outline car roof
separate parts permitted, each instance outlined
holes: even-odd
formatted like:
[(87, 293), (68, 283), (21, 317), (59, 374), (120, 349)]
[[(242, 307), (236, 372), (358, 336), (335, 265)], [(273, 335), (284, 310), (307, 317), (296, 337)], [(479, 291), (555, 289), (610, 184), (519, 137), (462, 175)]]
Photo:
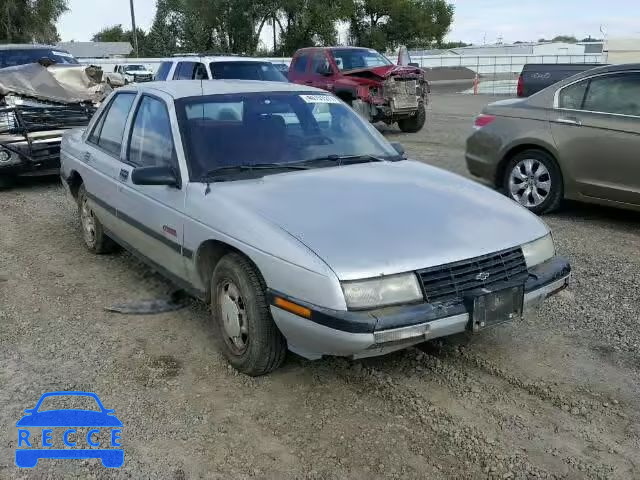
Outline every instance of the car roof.
[(253, 57), (229, 56), (192, 55), (177, 57), (172, 57), (169, 61), (173, 62), (178, 61), (194, 61), (199, 60), (203, 62), (261, 62), (270, 63), (268, 59)]
[(299, 49), (296, 53), (311, 52), (315, 51), (338, 50), (354, 50), (371, 51), (375, 51), (375, 49), (365, 47), (347, 46), (329, 46), (327, 47), (307, 47)]
[(18, 49), (22, 50), (39, 49), (49, 49), (62, 51), (67, 52), (66, 49), (50, 45), (42, 44), (0, 44), (0, 50), (7, 50)]
[(316, 93), (321, 92), (326, 94), (326, 91), (314, 87), (306, 86), (285, 82), (277, 82), (253, 80), (181, 80), (179, 81), (170, 81), (148, 82), (131, 86), (120, 88), (116, 91), (122, 92), (127, 91), (139, 91), (153, 93), (154, 91), (166, 93), (176, 99), (188, 97), (227, 94), (251, 93), (274, 92), (305, 92)]

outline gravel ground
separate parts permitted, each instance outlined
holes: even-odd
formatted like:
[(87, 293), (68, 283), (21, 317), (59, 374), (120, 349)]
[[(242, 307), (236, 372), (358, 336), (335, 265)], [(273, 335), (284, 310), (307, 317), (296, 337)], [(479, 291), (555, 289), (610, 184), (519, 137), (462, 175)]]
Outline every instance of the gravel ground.
[[(95, 257), (83, 248), (75, 212), (57, 182), (40, 180), (26, 182), (0, 196), (0, 478), (191, 478), (424, 479), (640, 478), (640, 295), (640, 214), (573, 204), (546, 219), (554, 231), (559, 251), (571, 259), (575, 274), (571, 288), (547, 302), (538, 315), (473, 336), (460, 336), (380, 358), (354, 362), (336, 358), (311, 363), (290, 354), (283, 368), (264, 378), (251, 379), (230, 370), (219, 352), (206, 309), (195, 301), (181, 311), (153, 316), (124, 316), (105, 312), (103, 308), (125, 300), (155, 298), (166, 293), (170, 286), (126, 253)], [(81, 390), (95, 391), (124, 423), (125, 465), (119, 470), (105, 470), (97, 460), (75, 461), (42, 460), (33, 471), (17, 470), (12, 459), (17, 442), (16, 422), (44, 391)], [(390, 139), (403, 142), (410, 154), (420, 160), (464, 174), (463, 147), (473, 116), (491, 98), (434, 95), (429, 128), (416, 135), (403, 135), (395, 129), (383, 129)]]

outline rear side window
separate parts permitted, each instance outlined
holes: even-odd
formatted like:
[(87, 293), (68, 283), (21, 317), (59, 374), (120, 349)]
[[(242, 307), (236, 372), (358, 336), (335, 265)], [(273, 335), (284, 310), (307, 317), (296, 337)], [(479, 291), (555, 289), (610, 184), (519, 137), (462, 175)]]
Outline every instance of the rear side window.
[(163, 81), (167, 80), (167, 78), (172, 66), (172, 62), (162, 62), (159, 67), (154, 77), (154, 80), (159, 81)]
[(640, 73), (627, 73), (615, 75), (596, 77), (591, 80), (584, 102), (584, 109), (588, 111), (617, 114), (636, 116), (640, 116)]
[(251, 80), (272, 81), (287, 82), (287, 79), (269, 62), (234, 61), (236, 62), (214, 62), (210, 64), (211, 71), (213, 79), (238, 79)]
[(589, 80), (584, 80), (568, 86), (561, 90), (559, 96), (558, 107), (568, 109), (581, 110), (582, 108)]
[(208, 75), (204, 64), (197, 62), (180, 62), (176, 68), (173, 79), (176, 80), (203, 80), (208, 79)]
[(308, 56), (306, 55), (300, 55), (297, 59), (294, 66), (294, 71), (301, 73), (305, 73), (307, 68), (308, 60)]
[(169, 114), (164, 102), (155, 98), (144, 96), (141, 100), (134, 119), (132, 128), (128, 154), (128, 161), (138, 166), (172, 166), (175, 162), (175, 152)]
[(119, 157), (122, 144), (125, 125), (132, 105), (136, 95), (135, 93), (124, 93), (116, 95), (109, 106), (97, 123), (92, 133), (89, 137), (88, 141), (98, 146), (114, 156)]

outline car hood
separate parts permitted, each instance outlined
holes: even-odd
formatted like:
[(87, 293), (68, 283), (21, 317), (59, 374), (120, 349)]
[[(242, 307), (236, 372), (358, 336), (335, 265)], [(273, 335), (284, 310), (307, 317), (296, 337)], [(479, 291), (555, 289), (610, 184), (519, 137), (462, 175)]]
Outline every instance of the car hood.
[(393, 76), (406, 77), (416, 77), (422, 75), (422, 70), (418, 68), (414, 67), (391, 65), (383, 66), (368, 68), (363, 68), (344, 71), (342, 72), (344, 76), (362, 77), (366, 78), (377, 77), (380, 79), (385, 79)]
[(67, 409), (69, 410), (50, 410), (23, 416), (17, 423), (16, 426), (33, 427), (121, 427), (123, 424), (116, 416), (96, 411)]
[(546, 225), (535, 216), (511, 200), (477, 183), (437, 168), (413, 161), (401, 161), (323, 168), (307, 171), (270, 175), (258, 180), (229, 182), (225, 189), (231, 200), (255, 212), (288, 232), (314, 252), (343, 280), (371, 277), (409, 271), (466, 259), (506, 249), (532, 241), (549, 233)]

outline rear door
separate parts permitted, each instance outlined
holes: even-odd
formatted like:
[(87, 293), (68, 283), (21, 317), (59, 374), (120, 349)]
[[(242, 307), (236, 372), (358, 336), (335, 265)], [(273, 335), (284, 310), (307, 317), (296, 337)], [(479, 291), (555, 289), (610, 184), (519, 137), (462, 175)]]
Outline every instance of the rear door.
[(92, 170), (92, 174), (83, 176), (84, 183), (90, 200), (98, 217), (105, 228), (117, 234), (119, 230), (116, 218), (115, 201), (117, 189), (116, 180), (121, 162), (120, 158), (122, 145), (122, 140), (126, 123), (136, 96), (136, 92), (125, 92), (114, 95), (88, 135), (85, 142), (86, 148), (85, 152), (80, 160)]
[(551, 113), (552, 131), (562, 161), (565, 165), (579, 193), (586, 196), (633, 204), (640, 204), (640, 72), (621, 72), (595, 76), (568, 86), (557, 92), (556, 109)]
[(171, 166), (184, 179), (188, 179), (186, 171), (179, 163), (174, 138), (178, 133), (173, 110), (173, 103), (162, 98), (143, 93), (138, 102), (130, 124), (124, 160), (120, 165), (118, 174), (117, 211), (118, 218), (124, 226), (121, 240), (157, 265), (163, 272), (182, 279), (186, 278), (184, 257), (188, 252), (183, 251), (185, 189), (166, 186), (134, 185), (131, 180), (133, 168), (152, 166)]

